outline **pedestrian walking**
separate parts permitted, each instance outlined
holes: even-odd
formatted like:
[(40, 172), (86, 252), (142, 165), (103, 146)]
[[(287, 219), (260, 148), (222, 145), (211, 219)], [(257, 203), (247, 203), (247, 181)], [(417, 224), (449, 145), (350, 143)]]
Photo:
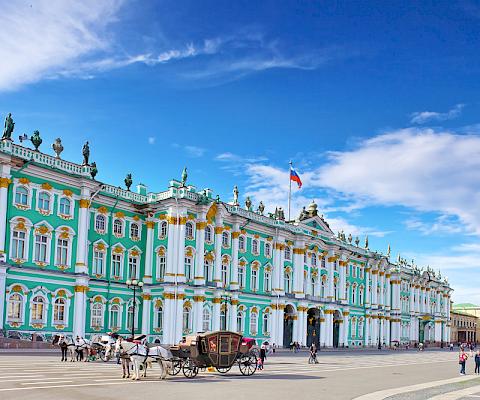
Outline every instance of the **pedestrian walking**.
[(262, 363), (262, 367), (265, 362), (266, 356), (266, 345), (264, 344), (262, 344), (260, 350), (260, 358)]
[(480, 374), (480, 351), (479, 349), (475, 355), (475, 374)]
[(316, 343), (312, 343), (310, 347), (310, 352), (309, 363), (313, 363), (318, 364), (317, 353), (317, 348), (315, 344)]
[(466, 375), (466, 362), (468, 358), (468, 354), (462, 349), (460, 352), (459, 356), (460, 374), (462, 375)]
[(450, 346), (450, 351), (453, 351), (454, 349), (454, 344), (452, 343), (450, 343), (449, 348)]

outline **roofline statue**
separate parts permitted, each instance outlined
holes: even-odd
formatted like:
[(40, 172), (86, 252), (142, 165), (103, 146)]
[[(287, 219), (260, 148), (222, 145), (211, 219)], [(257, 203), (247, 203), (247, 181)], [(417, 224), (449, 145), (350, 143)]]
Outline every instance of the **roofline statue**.
[(12, 135), (14, 128), (15, 123), (14, 122), (11, 116), (11, 113), (9, 113), (5, 119), (4, 128), (3, 133), (2, 140), (12, 140)]

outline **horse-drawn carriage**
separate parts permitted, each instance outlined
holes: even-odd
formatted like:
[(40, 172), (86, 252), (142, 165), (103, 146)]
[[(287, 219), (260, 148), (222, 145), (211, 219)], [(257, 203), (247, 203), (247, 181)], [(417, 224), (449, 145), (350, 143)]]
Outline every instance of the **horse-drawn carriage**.
[(186, 337), (182, 342), (175, 346), (170, 346), (170, 350), (173, 356), (171, 374), (175, 375), (182, 371), (186, 378), (192, 378), (196, 376), (200, 369), (214, 368), (220, 373), (227, 373), (236, 363), (241, 373), (247, 376), (254, 374), (257, 368), (257, 357), (254, 351), (255, 339), (244, 338), (238, 333), (226, 331), (217, 331), (215, 332), (208, 332)]

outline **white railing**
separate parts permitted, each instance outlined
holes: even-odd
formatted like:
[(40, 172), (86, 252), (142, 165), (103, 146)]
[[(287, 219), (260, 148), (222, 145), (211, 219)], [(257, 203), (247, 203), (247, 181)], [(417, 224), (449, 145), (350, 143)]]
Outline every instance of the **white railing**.
[(110, 185), (104, 185), (103, 191), (116, 197), (122, 197), (120, 198), (131, 200), (140, 203), (146, 203), (148, 199), (146, 195), (143, 195), (130, 191), (117, 187)]
[(81, 165), (67, 161), (18, 145), (8, 141), (0, 141), (0, 149), (13, 155), (14, 156), (27, 160), (31, 160), (39, 164), (50, 166), (69, 173), (84, 176), (90, 177), (91, 167), (87, 165)]

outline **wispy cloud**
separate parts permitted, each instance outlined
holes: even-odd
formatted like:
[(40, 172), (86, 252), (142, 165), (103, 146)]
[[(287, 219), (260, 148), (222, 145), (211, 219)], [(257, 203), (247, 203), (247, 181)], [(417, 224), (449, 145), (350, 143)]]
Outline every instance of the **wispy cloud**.
[(177, 143), (173, 143), (172, 146), (173, 147), (177, 149), (179, 149), (185, 153), (185, 155), (193, 158), (197, 158), (201, 157), (205, 154), (207, 150), (204, 148), (196, 146), (190, 145), (182, 145)]
[(155, 144), (156, 140), (156, 137), (152, 136), (150, 136), (149, 138), (148, 136), (147, 142), (148, 140), (148, 144), (152, 145)]
[(444, 113), (431, 111), (415, 112), (410, 115), (410, 122), (416, 124), (423, 124), (432, 121), (442, 121), (454, 119), (458, 117), (461, 113), (465, 105), (463, 104), (456, 104), (453, 108)]
[(452, 234), (465, 233), (465, 228), (463, 224), (456, 217), (448, 215), (440, 215), (433, 220), (428, 222), (417, 217), (407, 218), (404, 223), (407, 229), (419, 231), (422, 235), (441, 234), (451, 235)]
[(107, 29), (116, 19), (116, 15), (123, 2), (119, 0), (109, 0), (101, 1), (87, 0), (80, 2), (72, 0), (56, 1), (41, 0), (33, 2), (17, 1), (13, 0), (2, 4), (2, 27), (0, 31), (0, 60), (0, 91), (13, 90), (23, 85), (41, 80), (43, 78), (50, 77), (74, 65), (79, 60), (107, 50), (111, 45), (110, 38), (106, 33)]

